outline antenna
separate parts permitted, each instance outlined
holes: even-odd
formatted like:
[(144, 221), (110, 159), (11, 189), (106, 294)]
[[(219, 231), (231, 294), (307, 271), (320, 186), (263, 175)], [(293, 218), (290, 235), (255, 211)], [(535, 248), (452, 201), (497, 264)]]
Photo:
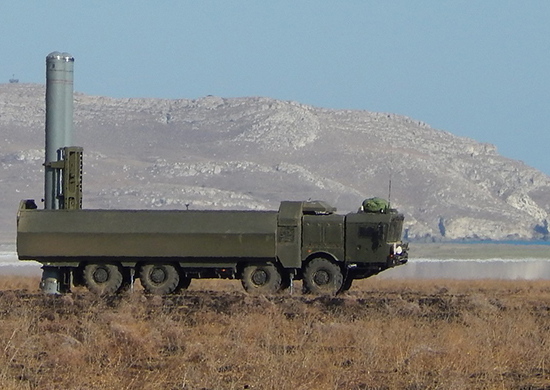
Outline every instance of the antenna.
[(390, 157), (390, 168), (389, 179), (388, 198), (388, 209), (392, 208), (391, 207), (391, 196), (392, 184), (393, 166), (393, 152), (391, 152)]
[(392, 208), (391, 207), (391, 197), (392, 181), (391, 174), (390, 172), (389, 186), (388, 203), (388, 209)]

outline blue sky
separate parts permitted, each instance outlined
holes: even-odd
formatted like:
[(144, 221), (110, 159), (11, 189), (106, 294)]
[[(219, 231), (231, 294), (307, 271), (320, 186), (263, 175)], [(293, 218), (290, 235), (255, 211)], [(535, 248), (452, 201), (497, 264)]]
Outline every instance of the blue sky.
[(7, 82), (14, 75), (22, 82), (45, 83), (45, 56), (52, 51), (67, 51), (75, 57), (75, 90), (87, 94), (122, 97), (196, 98), (210, 94), (224, 97), (263, 96), (329, 108), (341, 108), (388, 112), (405, 115), (425, 122), (436, 128), (496, 145), (502, 155), (518, 159), (550, 175), (550, 1), (467, 0), (394, 0), (380, 1), (362, 0), (314, 1), (286, 0), (268, 1), (218, 0), (171, 1), (115, 0), (78, 1), (0, 0), (0, 46), (3, 56), (0, 66), (0, 82)]

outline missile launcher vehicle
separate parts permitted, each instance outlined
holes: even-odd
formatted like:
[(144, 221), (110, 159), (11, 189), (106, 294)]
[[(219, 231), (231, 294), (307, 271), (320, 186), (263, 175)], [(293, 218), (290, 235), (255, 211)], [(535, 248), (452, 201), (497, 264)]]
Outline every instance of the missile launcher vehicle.
[(342, 215), (323, 201), (282, 201), (278, 211), (168, 210), (87, 210), (82, 208), (82, 148), (72, 146), (72, 83), (74, 58), (68, 53), (53, 52), (47, 58), (46, 113), (46, 144), (44, 209), (39, 209), (34, 200), (22, 200), (17, 215), (17, 250), (20, 261), (35, 260), (43, 265), (41, 288), (48, 293), (55, 294), (70, 291), (72, 286), (83, 285), (100, 294), (116, 293), (132, 285), (137, 277), (147, 292), (157, 294), (169, 294), (188, 287), (193, 278), (217, 278), (240, 279), (245, 290), (252, 293), (274, 293), (291, 287), (294, 280), (302, 280), (305, 292), (334, 294), (349, 289), (353, 280), (368, 277), (407, 261), (407, 244), (401, 243), (404, 216), (379, 199), (365, 201), (358, 212)]
[(38, 209), (33, 200), (23, 200), (20, 205), (17, 220), (17, 252), (20, 260), (34, 260), (43, 264), (46, 269), (55, 269), (62, 275), (60, 291), (68, 291), (71, 285), (86, 285), (90, 290), (100, 293), (116, 293), (138, 277), (147, 292), (159, 294), (173, 293), (188, 286), (192, 278), (221, 278), (240, 279), (247, 292), (274, 293), (289, 287), (293, 280), (302, 279), (304, 291), (315, 293), (337, 293), (348, 289), (354, 279), (366, 278), (407, 261), (407, 245), (402, 243), (403, 216), (392, 209), (385, 209), (375, 213), (361, 211), (344, 215), (336, 214), (334, 208), (321, 201), (282, 201), (278, 211), (170, 210), (85, 210), (77, 208), (65, 208), (53, 210)]

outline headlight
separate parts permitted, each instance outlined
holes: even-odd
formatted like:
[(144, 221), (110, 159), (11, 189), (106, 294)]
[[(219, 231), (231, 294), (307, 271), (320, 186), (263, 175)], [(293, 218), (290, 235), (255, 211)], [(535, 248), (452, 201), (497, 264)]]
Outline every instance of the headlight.
[(403, 249), (401, 245), (398, 246), (394, 244), (393, 253), (395, 255), (401, 255), (403, 253)]

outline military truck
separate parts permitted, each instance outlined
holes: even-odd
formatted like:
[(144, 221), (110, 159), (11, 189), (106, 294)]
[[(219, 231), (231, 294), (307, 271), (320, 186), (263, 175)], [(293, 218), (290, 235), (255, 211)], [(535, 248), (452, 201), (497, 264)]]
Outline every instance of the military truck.
[(188, 286), (192, 278), (239, 278), (247, 292), (274, 293), (290, 286), (291, 280), (302, 279), (305, 291), (313, 293), (336, 293), (348, 289), (353, 279), (365, 278), (407, 261), (406, 245), (400, 242), (404, 216), (391, 209), (384, 213), (359, 212), (343, 215), (335, 214), (333, 208), (320, 201), (282, 201), (278, 211), (255, 211), (115, 210), (39, 210), (33, 201), (22, 201), (18, 214), (17, 235), (17, 248), (20, 260), (35, 260), (47, 267), (59, 267), (75, 285), (84, 284), (91, 290), (100, 293), (115, 293), (137, 276), (146, 291), (158, 294), (172, 293)]
[(293, 280), (302, 279), (305, 291), (313, 293), (336, 293), (348, 289), (354, 279), (364, 278), (407, 261), (407, 246), (401, 243), (403, 216), (382, 201), (364, 202), (358, 214), (337, 215), (334, 208), (323, 202), (283, 201), (278, 211), (88, 210), (82, 209), (82, 148), (72, 146), (73, 120), (73, 58), (69, 53), (53, 52), (46, 57), (46, 120), (44, 209), (38, 209), (34, 200), (21, 200), (17, 216), (17, 251), (20, 260), (35, 260), (43, 264), (41, 290), (53, 294), (69, 291), (73, 285), (85, 285), (96, 293), (114, 293), (132, 285), (137, 277), (147, 292), (157, 294), (169, 294), (188, 287), (192, 278), (238, 278), (248, 292), (273, 293), (292, 286)]
[(395, 210), (387, 207), (376, 210), (360, 209), (357, 213), (336, 214), (336, 209), (321, 201), (282, 201), (278, 211), (171, 210), (87, 210), (81, 208), (81, 148), (63, 148), (63, 158), (52, 167), (61, 171), (62, 193), (60, 197), (61, 209), (38, 209), (34, 200), (21, 201), (17, 217), (17, 252), (20, 260), (34, 260), (42, 263), (45, 269), (58, 272), (63, 276), (61, 290), (69, 291), (72, 285), (85, 285), (96, 293), (114, 293), (131, 284), (137, 277), (147, 292), (157, 294), (169, 294), (188, 287), (192, 278), (219, 278), (240, 279), (245, 290), (254, 293), (274, 293), (289, 287), (294, 280), (302, 280), (305, 292), (334, 294), (349, 289), (353, 280), (368, 277), (407, 261), (407, 245), (401, 242), (404, 217)]

